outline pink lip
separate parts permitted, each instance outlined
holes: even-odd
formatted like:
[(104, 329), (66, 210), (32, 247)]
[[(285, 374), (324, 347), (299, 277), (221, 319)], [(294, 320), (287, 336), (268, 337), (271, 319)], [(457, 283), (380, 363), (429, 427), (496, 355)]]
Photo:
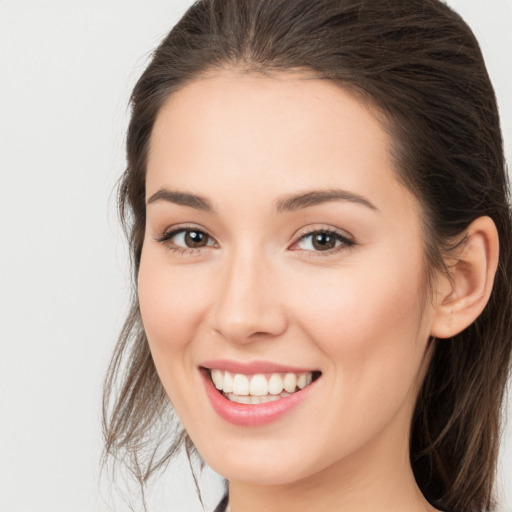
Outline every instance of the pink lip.
[(306, 373), (314, 370), (282, 365), (264, 361), (242, 362), (227, 360), (210, 360), (202, 363), (201, 366), (210, 369), (217, 369), (232, 372), (230, 373), (251, 374), (284, 373)]
[[(223, 396), (223, 394), (216, 389), (211, 379), (208, 371), (200, 370), (207, 395), (216, 413), (225, 420), (235, 425), (240, 426), (252, 427), (261, 426), (276, 421), (301, 402), (308, 396), (311, 389), (315, 384), (314, 382), (303, 389), (276, 401), (259, 404), (249, 405), (232, 402)], [(278, 370), (271, 370), (275, 372)]]

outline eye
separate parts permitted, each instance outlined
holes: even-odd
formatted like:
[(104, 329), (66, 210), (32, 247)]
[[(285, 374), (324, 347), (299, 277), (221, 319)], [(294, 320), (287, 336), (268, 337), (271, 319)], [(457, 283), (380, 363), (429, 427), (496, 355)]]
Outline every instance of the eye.
[(325, 252), (334, 251), (340, 248), (353, 246), (355, 242), (347, 237), (337, 232), (331, 230), (327, 230), (316, 230), (302, 235), (293, 245), (293, 249), (320, 252)]
[(164, 244), (173, 250), (184, 250), (182, 251), (204, 248), (202, 247), (214, 246), (215, 242), (208, 234), (201, 230), (193, 228), (179, 228), (167, 232), (158, 238), (157, 241)]
[(200, 231), (196, 230), (182, 230), (174, 235), (171, 239), (175, 245), (183, 247), (192, 248), (197, 248), (207, 246), (209, 241), (210, 241), (208, 235)]

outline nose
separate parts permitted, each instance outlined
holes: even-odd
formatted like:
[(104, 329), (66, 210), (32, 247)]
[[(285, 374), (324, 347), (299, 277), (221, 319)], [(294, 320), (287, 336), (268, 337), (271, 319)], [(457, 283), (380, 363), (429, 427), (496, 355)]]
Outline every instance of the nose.
[(239, 251), (224, 261), (222, 269), (219, 273), (210, 320), (212, 328), (220, 335), (231, 342), (240, 343), (250, 343), (257, 340), (273, 338), (283, 333), (287, 328), (287, 319), (284, 305), (282, 301), (283, 296), (280, 289), (280, 281), (277, 277), (276, 272), (272, 267), (272, 262), (265, 259), (255, 251), (247, 248)]

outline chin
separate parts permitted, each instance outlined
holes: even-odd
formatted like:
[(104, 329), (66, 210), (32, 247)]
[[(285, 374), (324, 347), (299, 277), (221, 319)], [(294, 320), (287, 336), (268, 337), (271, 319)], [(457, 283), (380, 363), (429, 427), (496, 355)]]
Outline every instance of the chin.
[(287, 485), (307, 478), (321, 471), (336, 461), (332, 460), (333, 452), (327, 453), (313, 454), (315, 447), (303, 440), (300, 443), (291, 438), (288, 443), (276, 439), (272, 440), (261, 438), (257, 440), (246, 437), (241, 439), (224, 442), (219, 438), (213, 444), (211, 439), (197, 445), (198, 451), (208, 465), (219, 474), (230, 481), (236, 481), (254, 485)]
[(242, 482), (253, 485), (267, 486), (270, 485), (288, 485), (303, 479), (309, 476), (304, 467), (292, 467), (285, 463), (280, 463), (276, 464), (269, 458), (268, 460), (255, 462), (241, 460), (233, 463), (222, 461), (217, 464), (213, 463), (211, 466), (216, 472), (228, 480)]

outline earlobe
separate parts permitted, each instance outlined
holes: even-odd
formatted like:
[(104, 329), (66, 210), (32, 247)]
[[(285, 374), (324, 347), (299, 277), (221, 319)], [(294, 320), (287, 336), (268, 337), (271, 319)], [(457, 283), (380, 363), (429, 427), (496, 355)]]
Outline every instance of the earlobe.
[(449, 338), (464, 330), (480, 315), (489, 300), (498, 263), (499, 249), (499, 241), (495, 223), (487, 216), (476, 219), (467, 229), (465, 241), (449, 257), (448, 267), (450, 275), (441, 277), (438, 284), (435, 308), (435, 315), (431, 328), (431, 335), (437, 338)]

